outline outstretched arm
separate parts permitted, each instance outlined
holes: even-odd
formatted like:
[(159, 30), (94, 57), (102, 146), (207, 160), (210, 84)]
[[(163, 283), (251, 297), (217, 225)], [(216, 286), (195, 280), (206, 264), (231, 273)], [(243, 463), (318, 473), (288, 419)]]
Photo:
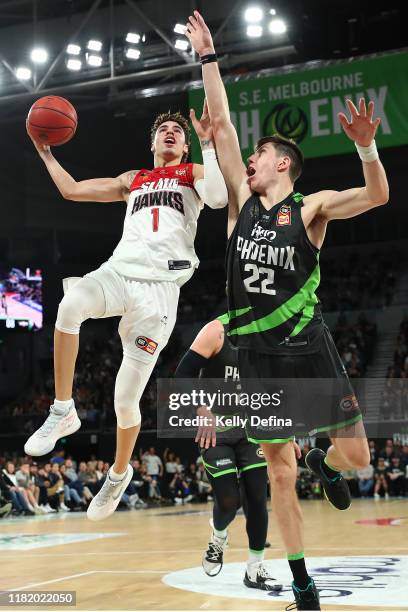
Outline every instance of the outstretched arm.
[[(230, 209), (235, 209), (236, 215), (239, 209), (250, 195), (250, 191), (247, 182), (246, 168), (242, 160), (237, 134), (230, 118), (228, 101), (224, 85), (222, 81), (217, 62), (203, 63), (202, 70), (204, 87), (220, 165), (224, 177), (228, 188)], [(201, 15), (195, 10), (194, 16), (190, 16), (187, 26), (186, 34), (195, 50), (201, 57), (215, 53), (211, 34)]]
[(115, 202), (125, 200), (136, 171), (125, 173), (115, 178), (100, 178), (81, 181), (77, 182), (59, 163), (53, 155), (49, 146), (38, 144), (33, 140), (34, 145), (45, 164), (52, 179), (63, 197), (68, 200), (83, 202)]
[(195, 131), (199, 140), (201, 148), (203, 160), (203, 165), (195, 164), (193, 166), (194, 186), (202, 201), (207, 204), (210, 208), (216, 209), (226, 207), (228, 203), (228, 191), (222, 174), (219, 167), (215, 149), (214, 139), (206, 100), (205, 99), (201, 119), (197, 118), (193, 109), (190, 110), (190, 117)]
[(361, 157), (365, 182), (364, 187), (345, 190), (340, 192), (334, 191), (322, 191), (305, 198), (305, 205), (309, 197), (313, 200), (317, 200), (320, 204), (318, 215), (326, 220), (351, 218), (388, 202), (389, 194), (388, 182), (384, 168), (379, 159), (374, 140), (376, 131), (380, 123), (380, 118), (373, 120), (374, 104), (371, 100), (366, 108), (365, 99), (361, 97), (358, 110), (350, 99), (346, 101), (351, 114), (351, 122), (343, 113), (339, 113), (339, 119), (347, 136), (354, 141)]

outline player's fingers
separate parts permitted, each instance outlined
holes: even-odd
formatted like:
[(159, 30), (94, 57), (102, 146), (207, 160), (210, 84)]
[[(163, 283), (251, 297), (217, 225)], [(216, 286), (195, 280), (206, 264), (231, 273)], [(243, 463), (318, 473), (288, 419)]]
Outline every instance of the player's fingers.
[(189, 19), (190, 24), (193, 30), (196, 30), (198, 27), (198, 23), (194, 16), (190, 16)]
[(356, 107), (352, 101), (353, 100), (347, 99), (346, 102), (348, 108), (353, 118), (358, 116), (358, 112)]
[(197, 11), (195, 11), (195, 14), (197, 21), (203, 30), (208, 31), (209, 31), (208, 26), (207, 26), (205, 21), (201, 14)]
[(212, 433), (212, 446), (215, 447), (216, 445), (216, 434), (215, 429)]
[(367, 114), (368, 119), (371, 121), (372, 121), (374, 110), (374, 102), (372, 101), (370, 101), (368, 105)]
[(360, 116), (361, 116), (365, 117), (367, 113), (366, 106), (365, 98), (363, 97), (361, 97), (359, 101), (359, 110)]
[(344, 113), (339, 112), (337, 115), (339, 120), (341, 124), (344, 128), (350, 127), (350, 123), (349, 123), (348, 119)]
[(376, 131), (381, 122), (381, 118), (377, 118), (373, 123), (374, 128)]

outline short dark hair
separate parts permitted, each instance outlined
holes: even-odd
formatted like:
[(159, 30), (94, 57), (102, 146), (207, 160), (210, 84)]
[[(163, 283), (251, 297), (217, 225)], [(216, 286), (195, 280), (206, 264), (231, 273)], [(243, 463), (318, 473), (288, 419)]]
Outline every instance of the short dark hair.
[(299, 178), (302, 172), (304, 161), (303, 153), (294, 140), (286, 138), (278, 134), (274, 134), (271, 136), (267, 136), (259, 139), (255, 146), (255, 151), (257, 151), (260, 147), (269, 142), (274, 145), (279, 154), (288, 156), (290, 158), (291, 162), (289, 170), (289, 176), (293, 183)]
[[(178, 111), (173, 113), (169, 110), (167, 112), (159, 114), (156, 118), (151, 128), (151, 143), (153, 144), (156, 132), (162, 124), (168, 121), (172, 121), (178, 123), (183, 130), (185, 137), (185, 142), (188, 147), (190, 147), (191, 137), (191, 132), (189, 123), (187, 119)], [(182, 158), (182, 162), (186, 161), (188, 157), (188, 154), (184, 154)]]

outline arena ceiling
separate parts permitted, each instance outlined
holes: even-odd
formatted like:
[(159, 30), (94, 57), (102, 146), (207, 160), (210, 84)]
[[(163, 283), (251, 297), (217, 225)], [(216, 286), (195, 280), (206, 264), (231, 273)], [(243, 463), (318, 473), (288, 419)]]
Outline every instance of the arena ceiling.
[[(67, 93), (92, 104), (116, 101), (121, 99), (156, 96), (187, 89), (190, 82), (200, 78), (200, 65), (191, 49), (175, 49), (175, 41), (184, 37), (174, 32), (175, 23), (183, 24), (195, 7), (202, 11), (214, 34), (223, 72), (238, 77), (251, 71), (311, 60), (336, 59), (402, 47), (406, 42), (406, 3), (388, 1), (312, 0), (197, 0), (28, 0), (4, 0), (0, 5), (0, 114), (2, 120), (22, 102), (26, 107), (31, 100), (47, 93)], [(253, 38), (247, 37), (244, 13), (249, 6), (262, 8), (262, 35)], [(272, 16), (285, 22), (286, 32), (272, 34), (267, 28)], [(34, 48), (44, 49), (49, 56), (43, 64), (34, 63), (30, 55)], [(86, 48), (90, 39), (102, 42), (102, 49), (94, 53)], [(67, 54), (67, 44), (75, 44), (82, 49), (77, 57)], [(125, 41), (129, 32), (138, 34), (141, 40), (134, 45)], [(80, 70), (70, 70), (67, 66), (70, 59), (81, 63)], [(89, 65), (90, 54), (98, 55), (98, 65)], [(26, 68), (25, 78), (18, 77), (18, 68)], [(138, 58), (127, 57), (129, 47)]]

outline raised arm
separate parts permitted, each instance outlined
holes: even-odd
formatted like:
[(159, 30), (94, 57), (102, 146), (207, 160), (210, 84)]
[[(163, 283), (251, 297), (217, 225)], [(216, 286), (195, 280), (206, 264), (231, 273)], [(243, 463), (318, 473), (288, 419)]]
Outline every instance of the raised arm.
[(216, 209), (226, 207), (228, 203), (228, 193), (224, 178), (219, 167), (215, 147), (214, 139), (206, 100), (204, 100), (203, 112), (200, 119), (197, 118), (193, 109), (190, 110), (190, 115), (191, 121), (200, 143), (203, 160), (203, 165), (195, 164), (193, 166), (194, 186), (202, 201), (207, 204), (210, 208)]
[(339, 113), (339, 119), (347, 136), (354, 141), (362, 161), (365, 186), (341, 191), (322, 191), (305, 198), (305, 205), (309, 200), (318, 202), (318, 215), (327, 221), (335, 219), (344, 219), (356, 216), (388, 202), (389, 194), (388, 182), (384, 168), (379, 159), (374, 140), (376, 131), (380, 123), (380, 118), (373, 120), (374, 108), (374, 103), (370, 100), (367, 110), (364, 98), (360, 98), (359, 109), (356, 108), (351, 100), (346, 101), (351, 114), (351, 122), (343, 113)]
[(114, 202), (126, 200), (130, 185), (136, 172), (127, 172), (115, 178), (100, 178), (81, 181), (77, 182), (59, 163), (53, 155), (49, 146), (39, 144), (33, 141), (34, 145), (45, 164), (51, 177), (64, 199), (80, 202)]
[[(202, 70), (204, 87), (221, 170), (225, 179), (228, 188), (230, 209), (234, 208), (236, 213), (250, 195), (250, 191), (247, 182), (246, 168), (242, 160), (237, 134), (230, 118), (228, 101), (224, 85), (222, 81), (217, 62), (203, 63)], [(201, 15), (195, 10), (194, 15), (190, 17), (187, 26), (186, 34), (196, 52), (202, 57), (215, 54), (215, 52), (211, 34)]]

